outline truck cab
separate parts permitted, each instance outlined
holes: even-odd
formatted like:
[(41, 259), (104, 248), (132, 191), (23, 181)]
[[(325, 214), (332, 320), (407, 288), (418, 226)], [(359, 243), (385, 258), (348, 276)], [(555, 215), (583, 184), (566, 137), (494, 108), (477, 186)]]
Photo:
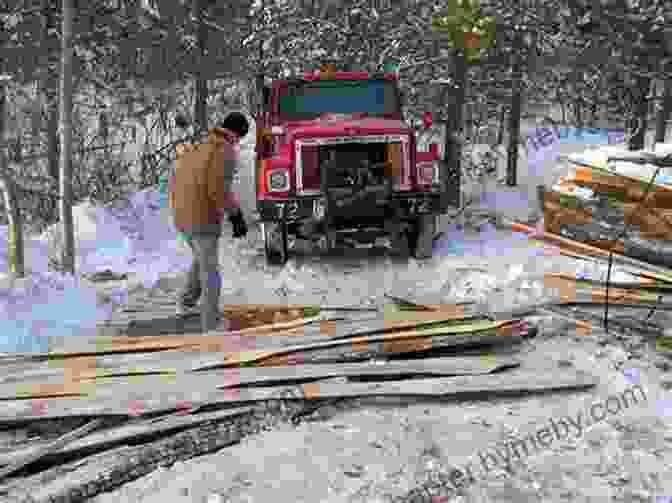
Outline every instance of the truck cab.
[(256, 170), (255, 174), (257, 206), (261, 219), (268, 263), (281, 264), (287, 261), (291, 241), (296, 238), (311, 240), (327, 251), (336, 247), (340, 241), (368, 245), (386, 236), (394, 246), (405, 245), (416, 258), (431, 258), (436, 216), (446, 211), (450, 204), (459, 204), (459, 174), (450, 174), (443, 162), (440, 144), (432, 144), (426, 152), (418, 150), (415, 130), (404, 121), (397, 75), (337, 71), (334, 65), (323, 65), (319, 71), (305, 74), (300, 78), (274, 80), (263, 88), (263, 105), (257, 117)]

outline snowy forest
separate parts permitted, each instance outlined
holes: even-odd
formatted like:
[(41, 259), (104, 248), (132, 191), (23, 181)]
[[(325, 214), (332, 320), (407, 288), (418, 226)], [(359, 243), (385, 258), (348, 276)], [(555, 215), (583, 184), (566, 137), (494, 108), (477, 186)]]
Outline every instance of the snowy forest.
[[(672, 80), (672, 0), (0, 0), (0, 500), (10, 503), (120, 503), (302, 501), (334, 503), (672, 501)], [(178, 213), (200, 206), (223, 221), (178, 224)], [(207, 170), (183, 160), (208, 133)], [(220, 211), (233, 192), (241, 203), (224, 221)], [(335, 247), (335, 213), (345, 238)]]
[[(654, 129), (656, 141), (664, 140), (672, 106), (672, 4), (656, 0), (542, 0), (490, 0), (480, 3), (478, 15), (495, 19), (494, 42), (469, 59), (449, 35), (432, 29), (432, 20), (461, 8), (459, 0), (440, 2), (420, 0), (335, 0), (228, 2), (201, 0), (61, 0), (0, 1), (0, 103), (2, 107), (0, 169), (5, 194), (14, 190), (18, 208), (5, 204), (0, 219), (21, 219), (20, 228), (32, 232), (59, 221), (68, 229), (71, 225), (71, 206), (86, 199), (107, 203), (157, 183), (170, 165), (178, 137), (172, 121), (178, 112), (186, 115), (203, 128), (234, 107), (255, 116), (255, 86), (260, 76), (276, 77), (311, 70), (327, 59), (339, 61), (340, 67), (357, 70), (394, 68), (401, 78), (408, 120), (419, 120), (425, 110), (435, 110), (438, 120), (458, 117), (448, 127), (465, 143), (507, 144), (515, 152), (521, 118), (541, 116), (540, 110), (560, 109), (564, 123), (581, 127), (607, 123), (627, 128), (631, 149), (643, 148), (646, 131)], [(73, 271), (72, 247), (67, 230), (61, 266)], [(515, 185), (515, 167), (510, 164), (509, 182)], [(467, 161), (462, 170), (477, 169)]]

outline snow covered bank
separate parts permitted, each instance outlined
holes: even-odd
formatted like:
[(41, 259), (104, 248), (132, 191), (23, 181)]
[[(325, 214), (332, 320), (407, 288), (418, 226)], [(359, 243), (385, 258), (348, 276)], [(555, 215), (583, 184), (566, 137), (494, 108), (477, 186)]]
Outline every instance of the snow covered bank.
[[(49, 255), (54, 253), (59, 241), (59, 229), (52, 228), (40, 236), (26, 239), (26, 262), (28, 273), (26, 278), (14, 281), (8, 276), (7, 254), (7, 227), (0, 227), (0, 352), (43, 352), (48, 350), (48, 336), (90, 335), (95, 333), (96, 324), (109, 319), (113, 307), (111, 303), (99, 305), (95, 290), (80, 279), (49, 271)], [(77, 275), (85, 275), (107, 270), (120, 274), (136, 274), (147, 289), (155, 286), (163, 274), (178, 273), (188, 269), (190, 257), (181, 252), (174, 230), (161, 214), (160, 193), (149, 190), (134, 194), (127, 208), (120, 210), (92, 206), (85, 203), (73, 209), (77, 250)], [(129, 287), (121, 287), (111, 294), (113, 303), (124, 303)]]

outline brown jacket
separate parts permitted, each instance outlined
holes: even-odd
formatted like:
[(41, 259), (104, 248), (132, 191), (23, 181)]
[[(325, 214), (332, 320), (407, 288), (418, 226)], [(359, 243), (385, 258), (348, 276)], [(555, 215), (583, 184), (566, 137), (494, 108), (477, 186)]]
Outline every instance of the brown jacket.
[(238, 163), (238, 136), (226, 129), (214, 128), (209, 131), (208, 143), (200, 145), (178, 145), (176, 165), (169, 182), (170, 206), (173, 211), (175, 225), (178, 231), (190, 233), (220, 233), (224, 211), (240, 207), (237, 198), (231, 190)]

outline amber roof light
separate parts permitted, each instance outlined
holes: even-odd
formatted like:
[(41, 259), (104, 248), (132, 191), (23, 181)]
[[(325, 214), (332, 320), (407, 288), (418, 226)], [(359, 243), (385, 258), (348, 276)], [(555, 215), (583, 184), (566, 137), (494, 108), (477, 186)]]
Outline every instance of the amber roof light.
[(320, 76), (323, 78), (332, 78), (336, 75), (337, 69), (336, 64), (332, 63), (324, 63), (320, 65)]

